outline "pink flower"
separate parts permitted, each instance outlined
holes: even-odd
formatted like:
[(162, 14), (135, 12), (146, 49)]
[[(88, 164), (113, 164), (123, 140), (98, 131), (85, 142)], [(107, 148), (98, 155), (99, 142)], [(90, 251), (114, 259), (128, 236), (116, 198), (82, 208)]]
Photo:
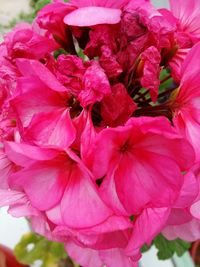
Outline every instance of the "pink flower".
[(8, 178), (15, 170), (15, 166), (7, 157), (7, 156), (3, 150), (2, 148), (0, 151), (0, 185), (1, 183), (0, 189), (2, 189), (4, 190), (9, 188), (8, 183)]
[(84, 63), (80, 58), (73, 56), (60, 56), (58, 59), (58, 67), (57, 76), (60, 81), (66, 86), (66, 90), (71, 94), (77, 97), (82, 107), (85, 107), (96, 102), (100, 102), (103, 98), (111, 93), (111, 88), (107, 77), (104, 71), (99, 64), (99, 63), (94, 60), (89, 62)]
[(118, 48), (116, 44), (116, 40), (117, 40), (120, 28), (119, 25), (97, 25), (93, 30), (89, 32), (90, 41), (87, 44), (84, 51), (86, 55), (88, 55), (89, 58), (93, 58), (97, 56), (99, 57), (99, 63), (106, 73), (109, 79), (114, 79), (118, 78), (123, 71), (122, 67), (119, 63), (117, 59), (117, 56)]
[(174, 56), (173, 57), (170, 61), (169, 64), (172, 74), (173, 78), (176, 81), (174, 82), (180, 83), (181, 77), (181, 73), (182, 65), (186, 57), (190, 50), (190, 48), (186, 48), (184, 49), (178, 49)]
[[(4, 43), (0, 45), (0, 196), (0, 206), (8, 205), (10, 214), (18, 217), (24, 216), (29, 218), (33, 230), (52, 240), (64, 243), (69, 255), (84, 267), (117, 266), (136, 267), (141, 256), (141, 249), (144, 244), (150, 245), (155, 237), (162, 232), (169, 238), (181, 237), (190, 240), (199, 239), (200, 201), (199, 185), (200, 133), (199, 91), (200, 77), (198, 59), (200, 55), (200, 43), (193, 46), (200, 38), (197, 0), (187, 1), (178, 9), (180, 2), (171, 0), (172, 11), (158, 10), (147, 0), (83, 0), (72, 0), (68, 2), (61, 0), (55, 0), (40, 11), (32, 25), (22, 24), (6, 35)], [(172, 73), (168, 71), (170, 65)], [(188, 13), (190, 18), (186, 20)]]
[[(100, 187), (100, 195), (107, 205), (111, 207), (118, 216), (129, 216), (133, 215), (133, 230), (127, 244), (125, 251), (125, 255), (133, 256), (136, 260), (140, 255), (140, 248), (145, 243), (149, 243), (164, 227), (170, 212), (170, 208), (175, 202), (183, 185), (184, 180), (181, 171), (187, 169), (193, 164), (194, 158), (194, 153), (192, 148), (184, 139), (180, 139), (168, 122), (163, 118), (152, 119), (148, 118), (141, 118), (139, 119), (131, 119), (122, 127), (104, 129), (96, 136), (96, 143), (93, 147), (93, 154), (88, 159), (86, 163), (90, 165), (97, 181), (100, 178), (105, 176)], [(189, 152), (192, 160), (189, 164), (187, 154)], [(168, 167), (164, 168), (166, 162)], [(181, 154), (183, 157), (176, 157)], [(101, 169), (99, 167), (100, 163)]]
[[(34, 206), (37, 210), (46, 212), (55, 208), (59, 205), (62, 217), (62, 221), (66, 226), (74, 228), (83, 228), (96, 225), (102, 222), (112, 214), (112, 211), (103, 203), (98, 194), (96, 186), (92, 180), (91, 175), (78, 157), (73, 153), (69, 151), (67, 152), (59, 150), (47, 149), (21, 144), (7, 142), (6, 145), (6, 151), (12, 161), (24, 168), (10, 176), (9, 181), (10, 186), (23, 190), (26, 194), (32, 206)], [(59, 218), (55, 216), (54, 218), (51, 212), (51, 220), (57, 222)]]
[(79, 99), (82, 106), (85, 107), (90, 104), (101, 101), (102, 100), (104, 96), (111, 94), (111, 90), (109, 82), (105, 74), (99, 65), (99, 64), (94, 61), (87, 69), (84, 75), (83, 79), (84, 89), (79, 92), (78, 99)]
[[(97, 138), (97, 142), (93, 154), (93, 171), (97, 179), (106, 176), (100, 188), (104, 201), (113, 207), (113, 209), (120, 213), (126, 210), (130, 216), (140, 213), (146, 207), (153, 207), (158, 208), (171, 206), (178, 196), (181, 187), (183, 183), (183, 178), (181, 171), (186, 170), (194, 163), (194, 153), (192, 148), (188, 142), (178, 136), (165, 118), (152, 118), (142, 117), (140, 118), (133, 118), (128, 121), (125, 126), (105, 129), (100, 132)], [(120, 201), (121, 205), (118, 205)]]
[(63, 81), (66, 87), (61, 84), (50, 70), (42, 64), (36, 61), (19, 60), (17, 61), (18, 67), (23, 76), (18, 81), (17, 93), (13, 98), (11, 102), (16, 109), (18, 115), (24, 126), (27, 126), (30, 122), (34, 115), (45, 111), (45, 113), (55, 111), (58, 109), (69, 109), (73, 118), (79, 115), (83, 107), (90, 105), (102, 100), (104, 96), (109, 95), (111, 92), (110, 84), (103, 70), (96, 61), (92, 61), (85, 66), (80, 64), (74, 66), (76, 58), (69, 58), (59, 61), (67, 67), (71, 66), (76, 68), (77, 72), (72, 75), (71, 70), (67, 70), (62, 74), (56, 74), (62, 82)]
[(128, 94), (123, 84), (117, 84), (113, 86), (112, 90), (112, 94), (104, 98), (101, 103), (101, 115), (105, 124), (114, 127), (116, 126), (125, 124), (127, 120), (131, 117), (133, 113), (136, 109), (137, 108), (135, 103), (134, 102)]
[(50, 34), (57, 42), (57, 43), (67, 51), (71, 53), (75, 54), (75, 48), (73, 42), (72, 35), (70, 29), (64, 23), (64, 17), (70, 12), (74, 10), (74, 7), (65, 3), (60, 1), (57, 2), (53, 1), (55, 2), (47, 5), (39, 11), (36, 20), (38, 24), (41, 29), (45, 29), (49, 35)]
[(155, 48), (157, 47), (152, 46), (145, 50), (141, 55), (141, 63), (139, 63), (143, 65), (143, 71), (141, 79), (141, 85), (146, 88), (149, 89), (151, 97), (154, 102), (156, 102), (157, 99), (160, 82), (159, 78), (160, 72), (160, 63), (161, 59), (159, 51)]
[(11, 101), (13, 107), (15, 107), (16, 113), (22, 123), (24, 127), (28, 125), (33, 117), (35, 115), (42, 112), (46, 112), (55, 111), (61, 108), (66, 108), (65, 102), (70, 98), (65, 92), (66, 91), (65, 87), (61, 85), (53, 74), (42, 64), (37, 61), (30, 61), (23, 59), (21, 59), (16, 62), (21, 73), (21, 77), (17, 81), (17, 88), (16, 92)]
[(81, 264), (81, 265), (89, 267), (98, 266), (103, 266), (103, 264), (105, 264), (110, 267), (120, 266), (133, 267), (138, 267), (138, 263), (134, 261), (133, 261), (131, 257), (126, 257), (123, 250), (115, 248), (113, 249), (96, 251), (88, 248), (84, 248), (79, 246), (74, 242), (70, 240), (66, 243), (65, 247), (69, 254), (69, 256)]
[(0, 63), (0, 138), (1, 142), (7, 139), (8, 140), (13, 140), (16, 128), (16, 117), (12, 108), (9, 102), (15, 92), (16, 88), (16, 81), (20, 74), (17, 68), (14, 63), (10, 60), (8, 56), (7, 51), (5, 44), (0, 45), (0, 52), (1, 56)]
[(173, 239), (180, 238), (192, 242), (200, 238), (199, 230), (200, 228), (200, 211), (199, 213), (200, 197), (199, 189), (200, 181), (199, 168), (199, 164), (196, 164), (192, 169), (190, 173), (185, 176), (185, 180), (182, 188), (180, 192), (180, 195), (175, 204), (175, 208), (173, 208), (167, 222), (167, 226), (164, 228), (163, 233), (168, 239)]
[(58, 46), (54, 40), (41, 35), (38, 33), (33, 31), (32, 27), (28, 24), (23, 23), (15, 27), (13, 31), (9, 33), (5, 36), (5, 43), (8, 53), (8, 55), (12, 58), (26, 58), (39, 59), (44, 58), (46, 54), (50, 53), (58, 48)]
[(165, 9), (159, 10), (163, 15), (171, 24), (176, 26), (176, 30), (173, 37), (172, 42), (172, 46), (169, 53), (169, 65), (172, 69), (172, 74), (176, 81), (180, 83), (181, 73), (181, 69), (183, 62), (191, 48), (200, 40), (200, 21), (199, 17), (200, 13), (199, 3), (198, 0), (194, 0), (190, 1), (190, 0), (183, 1), (170, 0), (170, 6), (171, 12)]
[(68, 3), (70, 4), (76, 8), (76, 9), (67, 15), (65, 16), (64, 21), (66, 24), (74, 26), (91, 26), (101, 24), (116, 24), (120, 22), (121, 10), (126, 4), (127, 4), (128, 0), (120, 0), (116, 2), (117, 1), (109, 0), (110, 1), (102, 0), (104, 1), (97, 0), (93, 1), (89, 0), (84, 1), (76, 0), (72, 0)]
[(189, 53), (184, 62), (182, 67), (181, 78), (181, 82), (179, 87), (169, 103), (170, 108), (172, 109), (173, 115), (173, 121), (182, 136), (183, 135), (192, 144), (196, 153), (196, 159), (199, 160), (200, 158), (199, 142), (200, 126), (199, 116), (200, 112), (198, 102), (200, 94), (199, 93), (199, 75), (200, 71), (198, 63), (198, 59), (200, 55), (200, 45), (198, 42), (192, 49)]
[(179, 31), (185, 33), (189, 37), (195, 42), (197, 42), (200, 38), (200, 21), (199, 17), (200, 13), (199, 1), (197, 0), (187, 0), (183, 1), (179, 0), (170, 0), (170, 4), (171, 10), (173, 14), (178, 20), (177, 19), (178, 29)]

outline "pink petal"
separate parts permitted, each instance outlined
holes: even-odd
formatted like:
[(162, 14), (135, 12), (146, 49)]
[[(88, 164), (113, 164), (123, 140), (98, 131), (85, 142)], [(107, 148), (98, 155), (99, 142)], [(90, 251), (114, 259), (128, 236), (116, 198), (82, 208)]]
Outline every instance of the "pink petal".
[[(184, 139), (180, 137), (175, 130), (175, 128), (171, 126), (167, 118), (163, 117), (152, 118), (148, 117), (141, 117), (136, 119), (131, 117), (127, 123), (127, 125), (131, 125), (135, 127), (140, 129), (143, 134), (146, 134), (144, 138), (141, 139), (141, 142), (138, 142), (137, 147), (141, 149), (168, 157), (174, 160), (183, 171), (190, 169), (193, 165), (195, 160), (194, 150), (190, 143)], [(181, 152), (181, 158), (180, 155), (180, 150)]]
[(190, 207), (190, 211), (193, 216), (197, 219), (200, 219), (200, 200), (196, 202)]
[(9, 206), (8, 212), (13, 216), (19, 218), (17, 217), (32, 216), (38, 216), (39, 212), (34, 208), (30, 205), (30, 203), (25, 194), (25, 193), (17, 191), (11, 190), (0, 190), (0, 207), (7, 206)]
[(91, 26), (101, 24), (116, 24), (120, 22), (121, 18), (121, 10), (119, 9), (110, 8), (102, 7), (94, 7), (90, 6), (92, 7), (84, 7), (77, 9), (74, 11), (65, 16), (64, 21), (67, 24), (73, 26), (83, 26), (81, 27), (87, 26)]
[(50, 89), (36, 77), (24, 77), (18, 79), (18, 91), (22, 93), (14, 97), (11, 101), (12, 105), (16, 111), (17, 115), (22, 122), (23, 126), (27, 126), (30, 122), (33, 116), (33, 115), (37, 114), (41, 112), (50, 112), (62, 108), (66, 108), (66, 101), (67, 97), (63, 97), (57, 92)]
[[(188, 110), (185, 110), (184, 108), (178, 112), (178, 113), (174, 118), (174, 123), (181, 135), (182, 135), (190, 142), (194, 149), (196, 157), (196, 158), (197, 163), (200, 159), (200, 141), (199, 137), (200, 131), (200, 121), (198, 121), (198, 114), (199, 112), (198, 107), (192, 107), (192, 105), (188, 103)], [(194, 99), (194, 103), (195, 101), (196, 100), (198, 104), (198, 98)]]
[(69, 239), (65, 244), (65, 247), (67, 252), (70, 257), (80, 264), (84, 266), (90, 267), (99, 266), (103, 266), (103, 262), (101, 260), (99, 256), (99, 252), (95, 250), (93, 250), (89, 248), (82, 247), (77, 245), (76, 243)]
[(58, 225), (64, 225), (64, 223), (62, 217), (60, 205), (58, 204), (57, 206), (47, 211), (46, 214), (49, 220), (55, 224)]
[(28, 128), (25, 132), (25, 136), (24, 137), (26, 141), (34, 142), (38, 145), (47, 146), (54, 146), (59, 147), (63, 149), (68, 148), (73, 142), (75, 140), (76, 134), (72, 121), (70, 117), (69, 110), (59, 110), (48, 113), (41, 113), (33, 117), (33, 118)]
[[(59, 226), (54, 229), (53, 234), (58, 237), (61, 241), (65, 240), (67, 236), (71, 235), (70, 236), (79, 243), (84, 246), (85, 244), (92, 249), (100, 250), (105, 249), (109, 249), (114, 247), (118, 247), (123, 248), (127, 245), (128, 240), (131, 234), (133, 225), (130, 221), (129, 217), (115, 216), (110, 216), (108, 219), (96, 226), (83, 229), (78, 229), (78, 230), (66, 227), (67, 226)], [(60, 225), (65, 225), (61, 223)], [(115, 236), (115, 238), (112, 237)]]
[(186, 209), (177, 208), (173, 208), (171, 211), (171, 212), (167, 221), (167, 225), (179, 225), (187, 223), (191, 221), (192, 217), (192, 216), (188, 210)]
[(198, 182), (195, 176), (192, 172), (188, 172), (184, 177), (184, 182), (182, 187), (180, 191), (180, 194), (174, 206), (174, 207), (179, 208), (189, 207), (194, 201), (196, 198), (199, 192), (199, 187)]
[(134, 228), (132, 236), (129, 241), (129, 243), (126, 249), (126, 253), (131, 256), (136, 255), (140, 255), (139, 250), (143, 244), (150, 244), (152, 240), (163, 228), (165, 224), (170, 212), (170, 208), (163, 208), (159, 209), (154, 208), (150, 209), (145, 209), (142, 213), (136, 220), (134, 224)]
[(107, 173), (107, 177), (104, 180), (100, 187), (99, 192), (102, 199), (115, 213), (116, 214), (121, 215), (128, 216), (129, 214), (125, 209), (120, 201), (116, 191), (116, 186), (114, 178), (115, 170), (113, 170), (113, 173)]
[(196, 219), (192, 219), (190, 222), (180, 225), (171, 226), (167, 226), (162, 232), (167, 239), (172, 240), (178, 238), (191, 242), (198, 240), (200, 237), (200, 221)]
[(96, 61), (92, 61), (92, 65), (88, 67), (84, 75), (83, 83), (84, 83), (83, 87), (84, 87), (80, 92), (78, 96), (78, 98), (80, 102), (82, 107), (86, 107), (87, 105), (92, 104), (96, 102), (100, 102), (103, 98), (105, 96), (110, 94), (111, 92), (111, 88), (107, 77), (104, 71), (101, 67)]
[(69, 182), (67, 185), (61, 204), (61, 210), (64, 222), (68, 226), (74, 228), (81, 228), (90, 227), (100, 223), (104, 221), (107, 217), (111, 215), (111, 211), (107, 208), (100, 198), (94, 185), (90, 179), (89, 175), (84, 171), (79, 168), (76, 164), (72, 170), (71, 169), (71, 174)]
[[(182, 78), (180, 87), (180, 91), (178, 97), (178, 99), (191, 99), (195, 97), (193, 96), (199, 96), (198, 87), (200, 80), (199, 76), (200, 70), (198, 66), (198, 59), (200, 56), (200, 43), (197, 43), (190, 51), (187, 56), (183, 63), (181, 71), (181, 76)], [(189, 67), (193, 65), (193, 68)]]
[(14, 173), (15, 168), (14, 164), (8, 159), (6, 154), (5, 153), (1, 148), (0, 150), (0, 188), (3, 189), (8, 189), (8, 181), (7, 181), (10, 174), (12, 174), (13, 171)]
[(199, 1), (197, 0), (183, 0), (185, 1), (179, 0), (170, 0), (170, 5), (173, 15), (176, 17), (180, 20), (180, 27), (182, 31), (184, 31), (189, 34), (193, 35), (199, 39), (200, 37), (200, 21), (199, 17), (200, 13)]
[(123, 157), (120, 161), (119, 166), (115, 173), (115, 180), (117, 193), (120, 200), (126, 209), (130, 214), (136, 214), (140, 211), (147, 205), (152, 205), (155, 207), (162, 207), (172, 205), (178, 196), (182, 183), (182, 179), (180, 171), (177, 166), (175, 162), (170, 159), (160, 155), (151, 153), (144, 153), (137, 157), (133, 156), (127, 157)]
[(85, 124), (84, 126), (86, 126), (82, 129), (81, 136), (81, 158), (88, 168), (91, 167), (92, 158), (91, 160), (92, 154), (92, 150), (95, 144), (95, 142), (97, 134), (94, 126), (92, 121), (90, 112), (88, 112), (87, 116), (87, 120), (84, 120)]
[(17, 191), (8, 190), (4, 190), (0, 189), (0, 205), (1, 207), (11, 205), (17, 203), (15, 202), (23, 201), (23, 199), (25, 196), (25, 194), (21, 192)]
[(27, 195), (30, 200), (31, 204), (35, 207), (40, 210), (46, 210), (50, 209), (54, 207), (58, 204), (61, 199), (68, 181), (67, 177), (69, 176), (68, 172), (64, 168), (64, 163), (61, 161), (46, 161), (48, 162), (34, 163), (29, 167), (18, 172), (10, 177), (10, 183), (13, 185), (17, 184), (23, 188)]
[(39, 78), (47, 87), (55, 91), (62, 92), (66, 92), (66, 88), (59, 83), (59, 82), (50, 70), (41, 63), (39, 61), (22, 59), (18, 59), (17, 61), (17, 65), (19, 69), (22, 74), (23, 75), (27, 77), (31, 76), (35, 76)]
[(27, 167), (27, 165), (30, 165), (33, 161), (37, 160), (41, 161), (48, 160), (55, 158), (58, 154), (60, 152), (52, 149), (47, 149), (34, 146), (26, 144), (11, 142), (6, 142), (4, 143), (5, 147), (5, 150), (8, 157), (11, 161), (20, 166)]
[(113, 248), (115, 249), (104, 250), (99, 252), (100, 257), (106, 266), (113, 267), (119, 266), (128, 267), (137, 267), (139, 266), (137, 262), (138, 261), (133, 261), (132, 256), (132, 258), (126, 255), (124, 250), (120, 249), (117, 249)]

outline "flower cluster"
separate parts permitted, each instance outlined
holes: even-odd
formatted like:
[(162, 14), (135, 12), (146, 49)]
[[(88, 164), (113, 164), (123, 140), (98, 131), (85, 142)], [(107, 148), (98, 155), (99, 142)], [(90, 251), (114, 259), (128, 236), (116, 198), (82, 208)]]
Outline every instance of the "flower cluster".
[(140, 250), (144, 244), (148, 244), (161, 232), (169, 239), (181, 238), (190, 241), (200, 238), (200, 66), (200, 0), (170, 0), (171, 9), (157, 9), (147, 0), (72, 0), (66, 3), (61, 0), (55, 0), (40, 11), (32, 25), (20, 24), (11, 32), (6, 35), (0, 49), (0, 137), (1, 141), (0, 160), (0, 206), (8, 205), (10, 214), (17, 217), (24, 216), (29, 218), (34, 230), (50, 239), (63, 242), (69, 255), (84, 267), (118, 266), (135, 267), (141, 256)]

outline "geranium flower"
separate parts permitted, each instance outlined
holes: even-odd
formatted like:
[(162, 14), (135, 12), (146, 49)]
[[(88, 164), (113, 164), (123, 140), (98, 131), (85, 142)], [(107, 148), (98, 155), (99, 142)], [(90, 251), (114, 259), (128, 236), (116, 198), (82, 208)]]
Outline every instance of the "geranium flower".
[(200, 38), (200, 18), (199, 20), (200, 10), (199, 1), (197, 0), (187, 0), (183, 1), (179, 0), (170, 0), (170, 6), (172, 13), (177, 19), (178, 31), (184, 33), (190, 37), (194, 42), (197, 42)]
[[(124, 209), (128, 212), (130, 216), (140, 213), (145, 207), (153, 207), (158, 208), (172, 205), (178, 196), (181, 187), (183, 183), (183, 177), (181, 172), (186, 170), (194, 163), (194, 153), (192, 147), (183, 139), (179, 138), (165, 118), (151, 118), (143, 117), (128, 120), (125, 126), (105, 129), (100, 132), (97, 138), (97, 142), (94, 147), (93, 156), (93, 172), (96, 178), (106, 177), (101, 186), (102, 198), (119, 212), (119, 207), (117, 199), (119, 199)], [(190, 161), (188, 161), (188, 152), (190, 155)], [(181, 154), (181, 158), (177, 156)], [(131, 186), (132, 190), (129, 190)]]
[(199, 39), (199, 4), (196, 0), (180, 2), (171, 0), (171, 10), (157, 10), (148, 0), (95, 0), (72, 0), (68, 2), (55, 0), (40, 10), (32, 25), (22, 24), (6, 35), (0, 49), (0, 206), (8, 205), (10, 214), (17, 217), (24, 216), (28, 218), (34, 231), (52, 240), (63, 242), (69, 255), (84, 267), (116, 266), (136, 267), (141, 256), (141, 249), (144, 244), (150, 245), (153, 239), (162, 232), (170, 239), (179, 237), (191, 240), (199, 238), (200, 218), (199, 168), (200, 150), (200, 119), (199, 98), (200, 70), (198, 60), (200, 56), (200, 43), (195, 44)]
[(200, 237), (199, 231), (200, 227), (200, 209), (199, 211), (200, 199), (199, 189), (200, 181), (199, 164), (196, 164), (191, 170), (191, 172), (185, 176), (185, 180), (179, 197), (176, 202), (174, 207), (172, 210), (167, 222), (167, 226), (164, 228), (163, 233), (169, 240), (179, 238), (192, 242), (199, 239)]
[(199, 112), (200, 112), (198, 103), (200, 94), (199, 93), (199, 76), (200, 70), (198, 62), (198, 59), (200, 55), (199, 49), (200, 45), (198, 42), (192, 49), (189, 53), (184, 62), (182, 68), (182, 76), (180, 85), (175, 94), (173, 94), (171, 100), (169, 101), (169, 105), (173, 113), (173, 121), (175, 125), (181, 134), (190, 141), (194, 148), (196, 153), (196, 159), (199, 160), (200, 158), (199, 143), (200, 125), (199, 116)]

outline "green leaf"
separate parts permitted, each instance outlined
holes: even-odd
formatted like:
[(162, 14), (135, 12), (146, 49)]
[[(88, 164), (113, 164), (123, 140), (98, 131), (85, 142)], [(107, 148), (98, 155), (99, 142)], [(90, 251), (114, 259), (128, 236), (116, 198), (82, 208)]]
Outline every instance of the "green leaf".
[(54, 53), (54, 58), (57, 59), (60, 55), (64, 54), (65, 55), (68, 53), (62, 48), (57, 49)]
[(143, 245), (141, 249), (141, 253), (145, 253), (146, 252), (151, 248), (152, 244), (150, 245), (145, 245), (147, 244)]
[(36, 263), (34, 262), (40, 259), (41, 263), (40, 267), (57, 267), (60, 261), (67, 258), (67, 255), (64, 249), (64, 245), (60, 243), (57, 243), (46, 240), (45, 238), (40, 236), (33, 233), (29, 233), (25, 235), (24, 235), (21, 240), (17, 245), (15, 248), (14, 252), (16, 257), (18, 261), (24, 264), (30, 265)]
[(161, 234), (155, 238), (153, 242), (157, 249), (158, 249), (158, 253), (157, 254), (159, 259), (164, 260), (171, 258), (175, 253), (180, 257), (181, 256), (190, 248), (190, 243), (187, 242), (180, 239), (172, 240), (173, 241), (168, 240)]

